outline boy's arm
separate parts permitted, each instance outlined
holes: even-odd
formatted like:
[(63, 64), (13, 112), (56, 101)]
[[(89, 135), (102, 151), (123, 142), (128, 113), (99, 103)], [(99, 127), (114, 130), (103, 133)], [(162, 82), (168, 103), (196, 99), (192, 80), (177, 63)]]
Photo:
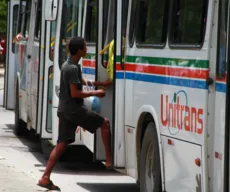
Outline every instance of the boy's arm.
[(94, 87), (101, 86), (107, 86), (113, 83), (111, 82), (113, 81), (107, 80), (103, 82), (93, 81), (89, 81), (83, 78), (82, 79), (83, 85), (86, 85), (86, 80), (87, 82), (87, 83), (89, 86), (93, 84)]
[(84, 98), (92, 96), (103, 97), (105, 96), (105, 91), (103, 90), (90, 91), (84, 92), (86, 91), (79, 90), (77, 84), (70, 84), (71, 97), (74, 98)]

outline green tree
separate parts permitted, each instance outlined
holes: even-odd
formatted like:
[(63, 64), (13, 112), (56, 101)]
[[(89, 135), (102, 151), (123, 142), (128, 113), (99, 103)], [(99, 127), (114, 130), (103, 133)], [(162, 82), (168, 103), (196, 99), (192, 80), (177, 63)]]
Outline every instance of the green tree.
[(7, 23), (7, 18), (6, 20), (7, 14), (7, 0), (0, 0), (0, 33), (6, 33)]

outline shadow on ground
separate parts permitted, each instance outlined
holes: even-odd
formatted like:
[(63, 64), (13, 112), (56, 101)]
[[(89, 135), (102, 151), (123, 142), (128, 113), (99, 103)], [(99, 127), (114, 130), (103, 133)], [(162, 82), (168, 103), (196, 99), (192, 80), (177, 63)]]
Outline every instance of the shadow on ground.
[(138, 185), (132, 184), (114, 183), (78, 183), (76, 184), (87, 190), (91, 192), (128, 192), (126, 191), (135, 192), (140, 192), (140, 189), (136, 186)]
[[(114, 170), (111, 170), (109, 172), (101, 162), (93, 162), (93, 158), (92, 154), (86, 147), (82, 146), (69, 146), (67, 151), (63, 155), (59, 162), (55, 167), (53, 172), (55, 173), (62, 174), (83, 175), (87, 176), (86, 175), (115, 176), (126, 176)], [(41, 146), (39, 138), (35, 137), (35, 136), (28, 133), (26, 136), (20, 137), (16, 137), (23, 143), (24, 147), (20, 147), (14, 146), (13, 148), (20, 151), (25, 152), (29, 152), (37, 159), (39, 163), (35, 163), (33, 167), (38, 167), (40, 172), (44, 172), (47, 161), (44, 157), (41, 151)], [(13, 132), (14, 125), (12, 124), (6, 124), (7, 128), (4, 130), (7, 132)], [(75, 154), (77, 155), (72, 155)]]

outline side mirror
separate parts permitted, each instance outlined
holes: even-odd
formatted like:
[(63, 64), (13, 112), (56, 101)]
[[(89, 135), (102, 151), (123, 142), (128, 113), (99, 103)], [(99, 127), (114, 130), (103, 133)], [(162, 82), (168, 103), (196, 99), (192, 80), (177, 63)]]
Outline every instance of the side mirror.
[(53, 21), (56, 20), (58, 7), (58, 0), (46, 0), (45, 5), (45, 20), (49, 21)]

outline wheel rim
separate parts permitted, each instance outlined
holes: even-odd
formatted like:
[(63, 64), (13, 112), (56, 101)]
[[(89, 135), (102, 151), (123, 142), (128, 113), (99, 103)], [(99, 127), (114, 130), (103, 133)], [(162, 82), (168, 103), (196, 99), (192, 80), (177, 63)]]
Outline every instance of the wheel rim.
[(155, 188), (156, 170), (155, 171), (156, 167), (156, 160), (154, 155), (154, 151), (153, 144), (151, 143), (148, 148), (147, 153), (146, 161), (145, 166), (145, 180), (146, 188), (147, 192), (153, 192)]

